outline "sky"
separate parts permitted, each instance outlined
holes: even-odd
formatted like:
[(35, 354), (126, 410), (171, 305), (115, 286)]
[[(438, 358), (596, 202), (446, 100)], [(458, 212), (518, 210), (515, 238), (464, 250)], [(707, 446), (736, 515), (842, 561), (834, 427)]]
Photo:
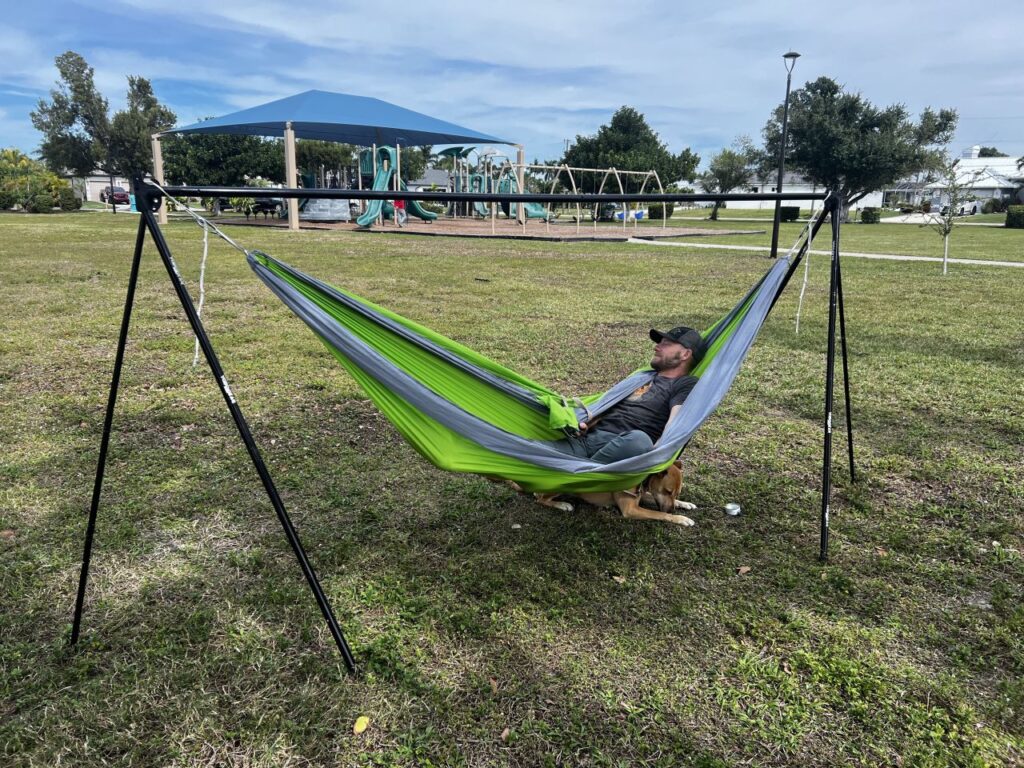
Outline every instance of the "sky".
[(963, 1), (822, 3), (792, 0), (711, 2), (684, 0), (489, 3), (452, 0), (382, 4), (342, 0), (296, 3), (267, 0), (41, 0), (6, 4), (0, 40), (0, 145), (35, 154), (41, 140), (28, 115), (57, 83), (54, 58), (69, 49), (81, 54), (95, 70), (96, 84), (115, 110), (124, 106), (128, 74), (149, 78), (159, 99), (176, 113), (181, 126), (312, 89), (371, 96), (525, 145), (527, 159), (556, 160), (576, 135), (593, 135), (624, 104), (638, 109), (673, 153), (689, 147), (706, 161), (745, 134), (760, 144), (763, 125), (785, 96), (786, 72), (781, 54), (793, 49), (801, 54), (793, 74), (793, 89), (824, 74), (881, 107), (900, 102), (916, 117), (925, 107), (955, 107), (960, 117), (952, 153), (977, 144), (1024, 156), (1024, 1), (996, 0), (974, 6)]

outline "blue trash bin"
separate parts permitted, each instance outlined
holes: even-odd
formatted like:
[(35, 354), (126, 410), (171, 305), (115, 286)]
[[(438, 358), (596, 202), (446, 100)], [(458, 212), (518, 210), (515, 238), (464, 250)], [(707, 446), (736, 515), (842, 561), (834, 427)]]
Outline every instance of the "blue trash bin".
[(130, 209), (129, 207), (130, 212), (137, 212), (135, 195), (131, 192), (129, 195)]

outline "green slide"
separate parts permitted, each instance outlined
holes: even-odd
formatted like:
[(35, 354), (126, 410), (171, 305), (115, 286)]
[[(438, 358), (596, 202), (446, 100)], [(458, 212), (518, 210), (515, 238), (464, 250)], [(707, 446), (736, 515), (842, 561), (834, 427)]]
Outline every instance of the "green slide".
[[(486, 191), (484, 177), (482, 174), (473, 174), (470, 178), (470, 191), (474, 193), (480, 193)], [(486, 218), (490, 216), (490, 208), (486, 203), (477, 201), (473, 203), (474, 213), (479, 216)]]
[[(370, 227), (381, 214), (384, 200), (368, 200), (367, 210), (357, 219), (357, 224), (362, 227)], [(372, 190), (377, 191), (389, 190), (394, 168), (381, 165), (378, 169), (373, 182)]]
[[(426, 222), (431, 222), (438, 218), (438, 214), (427, 210), (416, 200), (408, 200), (406, 203), (406, 208), (409, 215), (415, 216)], [(403, 180), (400, 187), (404, 190), (409, 189)]]
[[(525, 213), (527, 218), (539, 218), (545, 220), (554, 220), (557, 216), (548, 212), (544, 206), (538, 203), (527, 202), (523, 204)], [(514, 176), (506, 175), (499, 180), (499, 193), (506, 194), (519, 193), (518, 180)], [(502, 203), (501, 207), (506, 216), (510, 218), (516, 218), (517, 214), (516, 208), (517, 204)]]

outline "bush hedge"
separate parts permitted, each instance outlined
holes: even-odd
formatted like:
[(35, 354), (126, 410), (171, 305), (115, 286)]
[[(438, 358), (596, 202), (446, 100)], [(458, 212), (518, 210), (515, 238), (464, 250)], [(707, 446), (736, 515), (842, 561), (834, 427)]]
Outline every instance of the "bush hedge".
[(27, 207), (28, 212), (33, 213), (50, 213), (54, 207), (55, 203), (53, 196), (48, 193), (41, 193), (34, 196), (29, 203)]
[(61, 188), (57, 196), (57, 204), (61, 210), (67, 212), (79, 210), (82, 206), (82, 202), (70, 187)]
[(648, 219), (658, 219), (671, 218), (674, 212), (675, 203), (671, 202), (665, 203), (652, 203), (648, 205), (647, 216)]
[(1024, 205), (1012, 205), (1007, 208), (1007, 214), (1005, 226), (1008, 228), (1013, 228), (1024, 229)]
[(780, 222), (794, 222), (798, 219), (800, 210), (799, 206), (780, 206)]
[(876, 224), (880, 222), (881, 218), (879, 209), (874, 207), (866, 207), (862, 209), (860, 219), (861, 223), (870, 224)]
[(17, 197), (12, 191), (4, 189), (0, 189), (0, 210), (6, 210), (11, 209), (17, 204)]

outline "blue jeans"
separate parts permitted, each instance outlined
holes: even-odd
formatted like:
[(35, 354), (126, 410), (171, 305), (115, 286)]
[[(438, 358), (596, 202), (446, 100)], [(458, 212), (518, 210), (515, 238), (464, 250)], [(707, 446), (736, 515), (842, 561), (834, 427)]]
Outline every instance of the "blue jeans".
[(645, 453), (653, 449), (653, 440), (642, 430), (634, 430), (624, 433), (617, 433), (596, 429), (577, 436), (570, 437), (566, 440), (557, 441), (555, 445), (559, 450), (581, 458), (588, 458), (599, 463), (606, 464)]

